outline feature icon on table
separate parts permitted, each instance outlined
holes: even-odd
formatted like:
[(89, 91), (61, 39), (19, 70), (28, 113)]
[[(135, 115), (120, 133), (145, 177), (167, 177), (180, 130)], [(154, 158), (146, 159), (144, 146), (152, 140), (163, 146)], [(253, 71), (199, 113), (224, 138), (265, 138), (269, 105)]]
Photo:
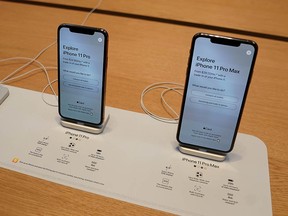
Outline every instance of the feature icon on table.
[(203, 173), (198, 171), (197, 173), (196, 171), (196, 177), (201, 178), (203, 177)]
[(71, 148), (73, 148), (75, 145), (75, 143), (71, 142), (71, 144), (70, 142), (68, 146)]

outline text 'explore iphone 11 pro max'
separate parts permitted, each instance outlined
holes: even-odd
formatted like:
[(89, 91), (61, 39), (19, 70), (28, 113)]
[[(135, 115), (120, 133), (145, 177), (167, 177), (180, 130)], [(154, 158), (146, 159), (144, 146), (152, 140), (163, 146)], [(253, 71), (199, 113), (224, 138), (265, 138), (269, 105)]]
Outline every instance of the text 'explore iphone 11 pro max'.
[(199, 148), (224, 153), (230, 152), (233, 148), (234, 142), (237, 134), (239, 123), (252, 74), (257, 52), (257, 47), (256, 43), (252, 41), (214, 35), (199, 33), (193, 37), (188, 66), (180, 119), (177, 133), (177, 137), (180, 147), (193, 148)]
[(102, 124), (104, 118), (105, 100), (105, 94), (107, 62), (108, 42), (108, 33), (103, 29), (66, 24), (63, 24), (58, 27), (58, 75), (59, 113), (61, 117), (68, 121), (95, 126)]

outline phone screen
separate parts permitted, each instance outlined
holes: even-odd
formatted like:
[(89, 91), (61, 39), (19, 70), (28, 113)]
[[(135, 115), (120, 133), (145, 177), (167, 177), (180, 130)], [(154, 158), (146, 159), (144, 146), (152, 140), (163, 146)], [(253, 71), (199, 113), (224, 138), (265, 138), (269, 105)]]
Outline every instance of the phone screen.
[(232, 150), (238, 127), (246, 95), (251, 77), (257, 49), (257, 45), (253, 42), (217, 37), (209, 35), (200, 35), (194, 37), (191, 50), (187, 75), (186, 85), (183, 100), (182, 109), (177, 136), (178, 141), (187, 147), (191, 146), (210, 149), (222, 152), (228, 152)]
[(59, 74), (59, 112), (62, 117), (74, 121), (97, 125), (102, 123), (104, 112), (104, 106), (106, 63), (107, 41), (107, 33), (102, 29), (97, 29), (79, 26), (64, 25), (58, 27), (58, 68)]

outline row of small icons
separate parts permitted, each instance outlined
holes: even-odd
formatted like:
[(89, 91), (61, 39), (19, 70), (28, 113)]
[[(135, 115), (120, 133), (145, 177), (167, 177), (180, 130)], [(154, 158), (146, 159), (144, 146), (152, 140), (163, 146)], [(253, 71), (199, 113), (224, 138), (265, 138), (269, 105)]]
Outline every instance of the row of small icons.
[[(62, 159), (64, 160), (68, 160), (69, 156), (69, 154), (63, 154)], [(18, 157), (14, 157), (12, 160), (13, 163), (18, 163), (19, 162), (19, 158)], [(41, 147), (37, 147), (35, 150), (35, 152), (39, 153), (43, 150), (42, 149)], [(97, 148), (96, 154), (100, 155), (102, 152), (102, 150), (98, 149)]]
[[(47, 142), (49, 140), (49, 136), (45, 137), (43, 137), (43, 139), (38, 141), (38, 143), (41, 142), (39, 143)], [(40, 152), (44, 149), (41, 147), (36, 147), (34, 151), (36, 153), (42, 153)], [(21, 160), (17, 157), (14, 157), (12, 160), (13, 163), (17, 163)], [(70, 142), (67, 147), (74, 148), (76, 144), (74, 142)], [(67, 154), (63, 154), (62, 158), (63, 160), (67, 160), (69, 157), (69, 155)], [(100, 155), (102, 152), (102, 150), (101, 149), (97, 149), (96, 154)], [(74, 138), (77, 141), (80, 141), (80, 139), (76, 137), (77, 138)], [(74, 137), (69, 137), (70, 139), (74, 139), (72, 138)]]

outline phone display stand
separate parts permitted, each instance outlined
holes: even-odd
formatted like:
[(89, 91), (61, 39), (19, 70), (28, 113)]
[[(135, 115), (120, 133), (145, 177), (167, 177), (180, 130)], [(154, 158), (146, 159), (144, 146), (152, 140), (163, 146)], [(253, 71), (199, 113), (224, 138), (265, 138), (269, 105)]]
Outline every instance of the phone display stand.
[(192, 149), (180, 146), (179, 147), (179, 151), (185, 154), (186, 154), (190, 155), (204, 158), (217, 161), (224, 161), (226, 157), (226, 154), (216, 153), (215, 152), (203, 151), (196, 149)]
[(110, 117), (109, 113), (105, 118), (102, 124), (96, 127), (80, 124), (68, 121), (65, 119), (61, 119), (60, 122), (63, 127), (65, 127), (82, 131), (94, 134), (101, 134), (104, 130), (110, 118)]

